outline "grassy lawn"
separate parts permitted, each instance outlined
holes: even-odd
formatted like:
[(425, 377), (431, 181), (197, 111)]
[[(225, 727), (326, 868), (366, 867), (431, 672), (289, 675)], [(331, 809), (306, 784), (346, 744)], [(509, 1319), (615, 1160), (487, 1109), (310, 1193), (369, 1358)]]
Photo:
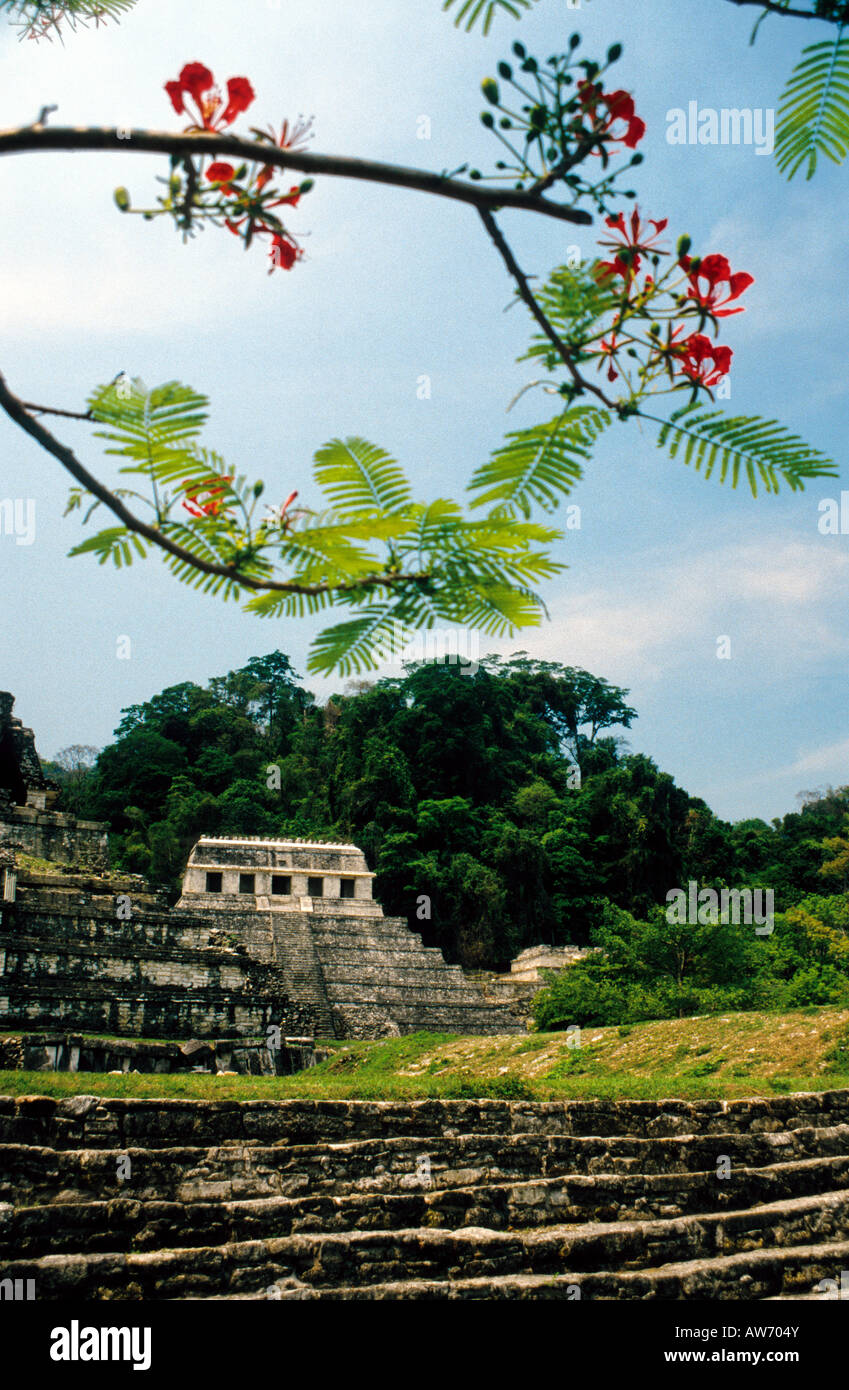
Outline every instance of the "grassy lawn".
[(165, 1075), (0, 1071), (0, 1093), (61, 1096), (83, 1093), (122, 1097), (159, 1097), (238, 1100), (298, 1097), (321, 1099), (398, 1099), (436, 1097), (478, 1097), (545, 1099), (592, 1097), (661, 1099), (729, 1098), (849, 1087), (849, 1009), (821, 1008), (783, 1013), (739, 1013), (584, 1030), (578, 1047), (570, 1046), (565, 1032), (487, 1038), (421, 1034), (381, 1042), (329, 1042), (333, 1055), (318, 1066), (291, 1077), (214, 1076), (194, 1073)]

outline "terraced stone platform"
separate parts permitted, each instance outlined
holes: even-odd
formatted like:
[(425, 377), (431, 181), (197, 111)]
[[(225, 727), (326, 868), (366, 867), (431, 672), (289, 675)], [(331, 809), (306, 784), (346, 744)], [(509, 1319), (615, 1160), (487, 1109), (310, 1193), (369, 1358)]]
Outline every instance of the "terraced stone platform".
[(488, 1299), (745, 1299), (816, 1297), (816, 1285), (849, 1267), (849, 1091), (730, 1102), (283, 1101), (229, 1102), (0, 1098), (0, 1274), (34, 1281), (39, 1299)]

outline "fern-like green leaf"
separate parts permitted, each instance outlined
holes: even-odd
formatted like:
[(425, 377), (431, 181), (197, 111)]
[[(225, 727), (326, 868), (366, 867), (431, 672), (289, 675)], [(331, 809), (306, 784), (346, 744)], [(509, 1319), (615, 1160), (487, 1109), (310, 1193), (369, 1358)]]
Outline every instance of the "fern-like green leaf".
[(518, 21), (522, 14), (531, 9), (534, 0), (444, 0), (443, 7), (444, 12), (455, 7), (455, 26), (460, 27), (465, 23), (466, 32), (470, 32), (481, 17), (483, 18), (483, 33), (488, 36), (494, 18), (501, 12), (507, 13)]
[(573, 405), (551, 420), (507, 435), (505, 443), (493, 453), (491, 459), (476, 470), (468, 489), (478, 493), (471, 505), (475, 507), (496, 503), (506, 516), (517, 511), (528, 518), (533, 503), (549, 512), (555, 509), (561, 496), (569, 493), (583, 473), (582, 462), (590, 457), (590, 446), (610, 421), (610, 413), (593, 405)]
[(385, 451), (361, 438), (353, 437), (344, 440), (334, 439), (315, 453), (315, 477), (335, 506), (348, 510), (367, 509), (377, 507), (388, 513), (396, 512), (407, 506), (411, 499), (409, 484), (399, 464)]
[[(597, 260), (589, 264), (576, 267), (564, 265), (557, 268), (535, 295), (548, 320), (564, 343), (575, 350), (575, 354), (605, 326), (608, 314), (618, 307), (619, 297), (613, 288), (613, 278), (599, 281), (595, 273)], [(537, 332), (532, 339), (531, 346), (519, 361), (541, 358), (550, 372), (563, 366), (562, 357), (547, 335)]]
[(21, 28), (20, 38), (51, 39), (55, 33), (61, 40), (63, 23), (73, 30), (79, 25), (86, 27), (93, 22), (96, 28), (104, 21), (110, 19), (117, 21), (119, 16), (133, 9), (138, 0), (0, 0), (0, 13), (6, 13), (12, 24)]
[(720, 483), (730, 478), (732, 487), (737, 486), (741, 472), (745, 473), (753, 496), (757, 496), (759, 479), (767, 493), (777, 493), (782, 477), (792, 490), (802, 490), (806, 480), (823, 477), (837, 477), (838, 471), (833, 461), (773, 420), (742, 416), (725, 417), (721, 411), (706, 410), (698, 403), (691, 403), (673, 413), (667, 422), (641, 414), (661, 425), (657, 446), (667, 448), (673, 459), (683, 447), (685, 462), (709, 478), (717, 468)]
[(293, 576), (304, 583), (315, 583), (328, 581), (347, 582), (380, 572), (384, 563), (376, 553), (357, 541), (388, 541), (405, 534), (411, 523), (402, 517), (393, 517), (372, 511), (339, 517), (334, 514), (319, 514), (286, 535), (279, 548), (280, 559), (293, 568)]
[(190, 444), (195, 441), (207, 419), (208, 398), (181, 383), (170, 382), (149, 391), (138, 379), (130, 383), (123, 380), (97, 389), (88, 400), (88, 407), (95, 420), (108, 426), (106, 430), (95, 431), (95, 435), (111, 443), (106, 453), (127, 457), (146, 468), (161, 463), (166, 466), (178, 463), (181, 455), (188, 466), (194, 456)]
[(849, 152), (849, 37), (843, 37), (842, 26), (834, 39), (812, 45), (804, 49), (802, 60), (792, 74), (782, 95), (775, 138), (775, 158), (781, 172), (792, 178), (803, 164), (807, 164), (806, 179), (812, 178), (821, 154), (838, 164)]
[[(201, 561), (222, 566), (232, 563), (234, 557), (232, 540), (215, 519), (196, 519), (190, 524), (169, 521), (162, 525), (163, 534)], [(165, 557), (167, 565), (182, 582), (202, 592), (220, 596), (226, 600), (243, 597), (245, 590), (238, 582), (226, 576), (208, 573), (193, 566), (189, 561), (169, 554)], [(272, 573), (272, 565), (260, 555), (247, 558), (240, 556), (239, 563), (240, 572), (255, 578), (268, 579)]]
[(375, 651), (388, 644), (394, 634), (394, 604), (371, 605), (361, 610), (359, 616), (325, 629), (315, 638), (307, 663), (307, 670), (313, 673), (327, 675), (337, 671), (343, 675), (355, 674), (365, 670), (374, 670), (378, 664)]
[(138, 556), (145, 557), (149, 548), (146, 542), (137, 534), (122, 526), (109, 528), (89, 537), (68, 552), (72, 556), (89, 553), (95, 554), (99, 564), (103, 565), (111, 559), (116, 568), (128, 567), (132, 564), (134, 550)]

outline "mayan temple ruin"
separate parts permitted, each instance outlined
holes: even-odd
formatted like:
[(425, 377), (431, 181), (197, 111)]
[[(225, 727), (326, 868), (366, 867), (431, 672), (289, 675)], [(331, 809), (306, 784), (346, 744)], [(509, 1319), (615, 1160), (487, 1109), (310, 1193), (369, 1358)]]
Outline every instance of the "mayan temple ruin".
[(190, 854), (180, 901), (173, 909), (138, 876), (109, 872), (107, 827), (54, 811), (56, 792), (44, 777), (31, 732), (12, 716), (13, 696), (0, 692), (0, 868), (3, 884), (0, 930), (0, 1028), (41, 1032), (55, 1028), (113, 1037), (170, 1039), (263, 1038), (272, 1027), (286, 1037), (379, 1038), (422, 1030), (476, 1034), (523, 1031), (524, 1023), (508, 1002), (488, 1000), (479, 984), (422, 942), (402, 918), (386, 918), (372, 895), (373, 876), (357, 846), (233, 837), (202, 837)]

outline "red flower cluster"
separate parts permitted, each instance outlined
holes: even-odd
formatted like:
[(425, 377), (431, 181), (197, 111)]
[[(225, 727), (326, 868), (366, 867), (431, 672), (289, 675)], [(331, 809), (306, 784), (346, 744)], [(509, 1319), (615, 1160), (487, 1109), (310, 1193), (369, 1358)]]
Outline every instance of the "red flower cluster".
[[(183, 506), (193, 517), (200, 518), (218, 516), (223, 506), (223, 496), (229, 490), (229, 486), (232, 482), (232, 475), (222, 479), (222, 485), (205, 488), (195, 488), (194, 492), (190, 488), (195, 485), (188, 483), (184, 484), (188, 500), (183, 501)], [(205, 503), (198, 500), (202, 493), (208, 495), (208, 499)]]
[(606, 225), (614, 235), (598, 244), (615, 252), (612, 258), (598, 263), (596, 274), (600, 283), (617, 276), (622, 279), (622, 305), (613, 316), (610, 335), (602, 338), (594, 352), (600, 369), (606, 365), (608, 381), (618, 379), (617, 354), (627, 350), (631, 358), (639, 355), (633, 350), (641, 344), (650, 348), (641, 374), (663, 364), (669, 370), (687, 377), (693, 384), (711, 389), (728, 373), (733, 355), (729, 347), (714, 344), (703, 331), (693, 331), (687, 338), (677, 341), (686, 330), (684, 325), (672, 326), (677, 312), (700, 318), (706, 314), (716, 319), (743, 312), (743, 306), (729, 307), (754, 281), (747, 272), (732, 273), (727, 257), (715, 253), (699, 259), (680, 254), (677, 264), (684, 273), (687, 287), (683, 291), (671, 286), (676, 308), (667, 313), (670, 323), (665, 346), (661, 341), (659, 324), (651, 328), (648, 342), (625, 331), (626, 322), (659, 315), (651, 303), (666, 287), (665, 275), (658, 284), (649, 273), (641, 286), (636, 283), (643, 257), (650, 256), (653, 262), (670, 253), (658, 245), (658, 239), (667, 226), (667, 219), (642, 222), (636, 206), (627, 219), (623, 212), (606, 218)]
[[(271, 235), (271, 271), (278, 265), (289, 270), (303, 254), (291, 238), (258, 220), (254, 225), (252, 235)], [(218, 186), (221, 191), (239, 202), (245, 202), (245, 193), (232, 183), (236, 173), (234, 166), (222, 161), (216, 161), (206, 169), (206, 178)], [(301, 196), (299, 186), (295, 185), (290, 188), (289, 194), (264, 203), (264, 210), (270, 210), (283, 205), (297, 207)], [(226, 219), (226, 225), (233, 234), (239, 235), (248, 218), (246, 213), (235, 220), (231, 218)], [(254, 187), (258, 193), (264, 188), (271, 174), (264, 178), (266, 170), (271, 170), (271, 166), (266, 166), (257, 178)]]
[[(611, 141), (621, 141), (628, 149), (634, 149), (646, 132), (645, 122), (636, 116), (633, 97), (623, 89), (612, 93), (604, 93), (600, 84), (583, 80), (578, 83), (578, 97), (584, 112), (589, 118), (593, 134), (604, 136)], [(624, 123), (624, 132), (615, 133), (613, 127), (618, 123)], [(607, 108), (600, 112), (599, 107)]]
[[(274, 176), (274, 165), (263, 164), (252, 183), (242, 186), (237, 183), (237, 170), (229, 161), (215, 160), (206, 168), (205, 177), (218, 194), (231, 201), (231, 206), (225, 210), (224, 223), (233, 234), (241, 236), (244, 226), (246, 245), (256, 235), (271, 237), (271, 271), (280, 266), (290, 270), (303, 253), (275, 216), (268, 216), (274, 208), (298, 205), (302, 190), (296, 184), (287, 195), (262, 197), (263, 191)], [(228, 79), (226, 104), (215, 82), (213, 75), (205, 65), (195, 62), (184, 65), (177, 81), (166, 82), (165, 87), (176, 113), (194, 115), (189, 131), (220, 131), (233, 122), (254, 100), (255, 94), (248, 78), (236, 77)], [(285, 121), (278, 138), (271, 129), (270, 140), (281, 149), (293, 149), (309, 138), (311, 122), (290, 124)], [(186, 106), (187, 97), (195, 105), (196, 117)]]
[(229, 125), (248, 108), (256, 96), (249, 81), (243, 77), (228, 78), (226, 105), (209, 68), (198, 62), (185, 64), (177, 81), (166, 82), (165, 87), (176, 113), (192, 115), (186, 106), (186, 97), (192, 98), (198, 116), (187, 129), (218, 131)]

